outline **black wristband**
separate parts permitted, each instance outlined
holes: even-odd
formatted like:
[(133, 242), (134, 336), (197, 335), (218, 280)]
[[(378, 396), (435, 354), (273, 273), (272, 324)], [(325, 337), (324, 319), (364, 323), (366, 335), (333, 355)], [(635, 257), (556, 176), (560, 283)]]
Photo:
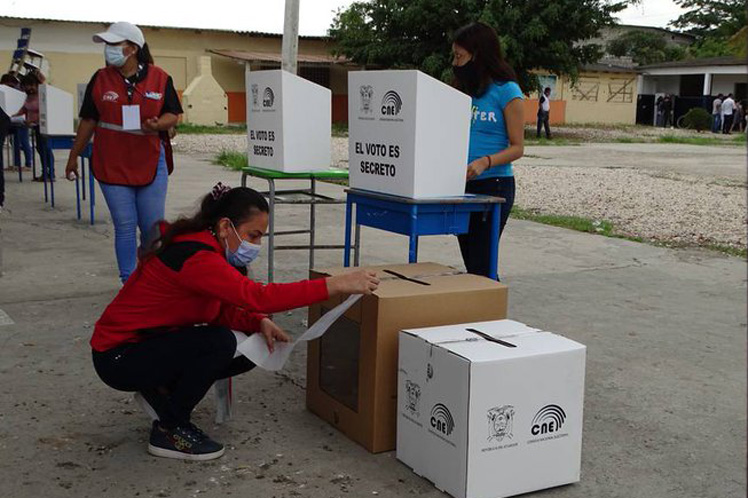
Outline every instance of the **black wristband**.
[(488, 168), (486, 169), (490, 169), (492, 166), (492, 160), (490, 155), (483, 156), (488, 159)]

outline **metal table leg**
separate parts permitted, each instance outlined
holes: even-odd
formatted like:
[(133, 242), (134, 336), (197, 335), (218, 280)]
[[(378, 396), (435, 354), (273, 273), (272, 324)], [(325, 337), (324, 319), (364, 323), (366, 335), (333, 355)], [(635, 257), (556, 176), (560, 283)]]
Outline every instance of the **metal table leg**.
[(312, 201), (310, 205), (310, 233), (309, 264), (309, 268), (313, 269), (315, 265), (314, 256), (315, 237), (316, 211), (316, 204), (314, 203), (316, 191), (316, 182), (315, 178), (311, 178), (311, 189)]
[(418, 246), (417, 223), (417, 205), (411, 205), (411, 218), (409, 239), (409, 263), (417, 263)]
[(51, 207), (54, 208), (55, 206), (55, 184), (55, 176), (54, 171), (55, 167), (54, 162), (54, 156), (52, 148), (48, 148), (47, 172), (47, 176), (49, 180), (51, 203)]
[[(82, 190), (82, 198), (85, 202), (86, 198), (86, 182), (85, 177), (86, 179), (85, 168), (85, 158), (82, 158), (81, 164), (82, 164), (81, 170)], [(89, 161), (90, 163), (90, 158)]]
[(269, 240), (268, 263), (268, 283), (274, 282), (274, 252), (275, 244), (274, 225), (275, 193), (276, 189), (274, 179), (268, 179), (269, 187)]
[(489, 263), (489, 278), (496, 280), (498, 280), (498, 261), (499, 239), (499, 234), (501, 207), (499, 203), (492, 204), (492, 219), (490, 241), (490, 257), (491, 259)]
[(352, 211), (352, 200), (350, 194), (346, 197), (346, 214), (345, 219), (344, 238), (345, 236), (344, 245), (344, 256), (343, 267), (349, 267), (350, 265), (351, 233)]
[[(95, 222), (95, 181), (94, 176), (90, 170), (89, 173), (89, 180), (90, 212), (90, 224), (93, 226)], [(89, 169), (91, 166), (91, 160), (89, 157), (88, 161)]]

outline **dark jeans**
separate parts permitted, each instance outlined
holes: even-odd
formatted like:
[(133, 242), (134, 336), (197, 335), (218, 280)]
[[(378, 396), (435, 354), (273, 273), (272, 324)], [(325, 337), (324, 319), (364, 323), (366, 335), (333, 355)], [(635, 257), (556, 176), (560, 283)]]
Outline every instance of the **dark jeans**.
[(537, 132), (536, 134), (537, 138), (540, 138), (541, 132), (541, 128), (544, 127), (545, 131), (546, 138), (550, 139), (549, 113), (549, 112), (542, 111), (538, 111), (537, 120)]
[(0, 134), (0, 207), (4, 206), (5, 194), (5, 190), (4, 167), (4, 158), (5, 152), (4, 147), (6, 135)]
[(724, 115), (723, 120), (724, 120), (723, 127), (723, 133), (726, 134), (730, 134), (733, 125), (734, 115)]
[(234, 358), (237, 344), (234, 334), (228, 328), (216, 326), (195, 326), (155, 335), (141, 342), (121, 345), (105, 352), (93, 351), (93, 363), (99, 377), (109, 386), (117, 390), (130, 392), (139, 391), (158, 414), (162, 425), (170, 427), (190, 422), (190, 414), (216, 380), (234, 376), (252, 369), (255, 365), (243, 356)]
[[(472, 274), (489, 276), (491, 223), (490, 214), (486, 213), (472, 213), (470, 219), (469, 230), (467, 234), (457, 235), (463, 260), (468, 272)], [(468, 181), (466, 188), (467, 193), (490, 195), (504, 198), (506, 202), (501, 205), (501, 215), (499, 237), (500, 239), (513, 205), (515, 196), (515, 182), (514, 177), (501, 177), (491, 179)]]
[(34, 136), (36, 143), (36, 150), (39, 155), (42, 168), (41, 176), (43, 178), (46, 172), (47, 179), (54, 179), (55, 175), (51, 164), (49, 164), (52, 152), (47, 149), (47, 145), (46, 138), (41, 134), (39, 126), (37, 125), (33, 127)]
[(13, 150), (14, 166), (21, 166), (21, 150), (24, 154), (24, 166), (31, 167), (32, 163), (32, 152), (29, 137), (29, 131), (27, 127), (23, 126), (14, 126), (11, 128), (13, 136)]

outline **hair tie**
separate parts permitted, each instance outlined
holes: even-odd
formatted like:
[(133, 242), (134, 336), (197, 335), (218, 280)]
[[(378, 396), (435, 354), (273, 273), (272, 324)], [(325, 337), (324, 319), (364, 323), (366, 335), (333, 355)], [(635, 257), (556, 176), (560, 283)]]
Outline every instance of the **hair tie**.
[(219, 182), (212, 188), (211, 194), (214, 200), (218, 200), (229, 191), (232, 190), (230, 186), (222, 184), (223, 183)]

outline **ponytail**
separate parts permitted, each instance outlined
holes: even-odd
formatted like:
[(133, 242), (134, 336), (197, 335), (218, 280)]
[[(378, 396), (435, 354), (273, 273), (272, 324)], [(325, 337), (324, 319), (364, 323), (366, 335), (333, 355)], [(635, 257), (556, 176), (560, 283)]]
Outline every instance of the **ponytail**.
[(161, 253), (180, 235), (208, 230), (214, 231), (220, 219), (227, 218), (236, 226), (246, 222), (259, 213), (269, 213), (269, 207), (265, 198), (255, 190), (245, 187), (231, 188), (218, 183), (214, 189), (201, 200), (199, 211), (193, 217), (182, 217), (173, 223), (168, 225), (162, 235), (154, 240), (145, 256), (144, 260)]
[(136, 55), (138, 63), (146, 65), (150, 64), (154, 64), (154, 61), (147, 43), (144, 43), (142, 47), (139, 48)]

